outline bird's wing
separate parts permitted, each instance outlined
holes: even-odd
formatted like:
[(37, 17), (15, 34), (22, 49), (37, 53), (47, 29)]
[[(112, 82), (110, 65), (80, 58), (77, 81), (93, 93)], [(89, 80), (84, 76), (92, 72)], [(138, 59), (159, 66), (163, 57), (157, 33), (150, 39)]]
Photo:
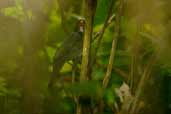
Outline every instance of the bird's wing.
[(56, 72), (57, 73), (58, 71), (58, 74), (60, 70), (66, 61), (70, 60), (74, 58), (79, 55), (80, 55), (80, 54), (82, 50), (82, 38), (81, 34), (80, 34), (77, 32), (73, 32), (69, 37), (64, 40), (64, 42), (61, 47), (57, 52), (55, 56), (54, 57), (54, 63), (53, 68)]

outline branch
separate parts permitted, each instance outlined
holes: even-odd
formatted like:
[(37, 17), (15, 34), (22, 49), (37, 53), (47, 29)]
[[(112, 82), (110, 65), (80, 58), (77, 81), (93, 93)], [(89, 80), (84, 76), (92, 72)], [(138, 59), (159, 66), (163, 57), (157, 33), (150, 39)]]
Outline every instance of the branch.
[[(94, 38), (93, 36), (93, 41), (97, 39), (99, 40), (100, 38), (97, 37), (103, 36), (104, 33), (107, 28), (112, 22), (115, 18), (115, 15), (112, 15), (108, 20), (107, 24), (108, 25), (104, 26), (106, 22), (104, 24), (101, 30), (95, 33)], [(109, 13), (108, 12), (108, 14), (109, 14)], [(103, 33), (103, 31), (104, 31), (104, 32)]]
[(92, 62), (91, 60), (91, 67), (92, 67), (96, 60), (97, 52), (101, 44), (102, 39), (106, 29), (108, 26), (112, 21), (115, 17), (115, 15), (112, 15), (113, 8), (114, 4), (114, 0), (112, 0), (111, 3), (110, 8), (109, 6), (107, 17), (104, 23), (103, 27), (100, 32), (98, 32), (95, 36), (95, 40), (97, 37), (97, 45), (94, 50)]
[(114, 60), (116, 49), (117, 42), (120, 35), (120, 22), (122, 14), (123, 6), (123, 0), (120, 0), (119, 3), (118, 10), (118, 14), (116, 16), (116, 21), (115, 25), (116, 23), (114, 32), (115, 34), (113, 36), (112, 46), (110, 54), (109, 62), (107, 67), (107, 71), (103, 81), (103, 87), (106, 88), (108, 84), (109, 80), (111, 76), (112, 67), (113, 67)]
[[(118, 74), (123, 78), (125, 79), (123, 80), (127, 80), (128, 76), (126, 72), (125, 72), (119, 68), (115, 67), (113, 67), (112, 70)], [(98, 67), (106, 69), (107, 67), (108, 66), (100, 65), (102, 64), (96, 62), (96, 64)]]

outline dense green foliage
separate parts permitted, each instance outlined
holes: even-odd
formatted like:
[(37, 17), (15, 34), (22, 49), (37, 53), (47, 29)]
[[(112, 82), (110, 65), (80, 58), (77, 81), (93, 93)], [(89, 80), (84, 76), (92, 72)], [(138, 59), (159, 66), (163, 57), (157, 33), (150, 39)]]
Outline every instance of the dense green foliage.
[[(167, 9), (171, 4), (169, 0), (146, 0), (138, 2), (135, 0), (126, 1), (122, 4), (119, 2), (123, 0), (97, 0), (97, 6), (94, 18), (91, 46), (91, 51), (90, 55), (93, 62), (90, 66), (89, 80), (80, 82), (81, 60), (81, 52), (78, 56), (66, 61), (60, 70), (60, 75), (56, 74), (57, 79), (53, 82), (54, 84), (53, 90), (48, 89), (48, 84), (51, 79), (54, 68), (54, 64), (60, 64), (66, 56), (72, 56), (73, 52), (68, 52), (60, 58), (54, 63), (54, 59), (56, 54), (65, 47), (72, 48), (63, 42), (75, 31), (75, 26), (80, 18), (84, 18), (86, 6), (83, 0), (12, 0), (6, 4), (5, 0), (1, 0), (0, 3), (0, 88), (0, 113), (4, 114), (89, 114), (147, 114), (151, 113), (160, 114), (164, 114), (166, 108), (170, 102), (169, 97), (171, 73), (171, 39), (170, 28), (171, 22), (169, 9)], [(112, 69), (107, 87), (103, 87), (104, 80), (110, 61), (112, 42), (117, 38), (115, 49), (114, 63), (112, 63)], [(157, 95), (154, 98), (155, 104), (147, 105), (154, 101), (149, 101), (153, 93), (153, 88)], [(109, 14), (108, 25), (103, 27)], [(121, 4), (123, 6), (122, 13), (118, 10)], [(71, 44), (74, 38), (68, 41), (68, 45)], [(158, 108), (158, 112), (153, 111), (155, 106)], [(99, 36), (102, 38), (99, 44), (98, 40)], [(123, 112), (128, 108), (130, 112)], [(82, 112), (77, 111), (81, 107)], [(111, 9), (111, 3), (113, 3), (113, 7)], [(163, 87), (168, 89), (164, 91)], [(167, 84), (164, 83), (166, 78)], [(100, 32), (104, 29), (104, 33)], [(125, 104), (129, 104), (126, 108)], [(151, 105), (151, 109), (147, 108)], [(118, 26), (119, 31), (116, 30)], [(160, 108), (160, 102), (162, 105)]]

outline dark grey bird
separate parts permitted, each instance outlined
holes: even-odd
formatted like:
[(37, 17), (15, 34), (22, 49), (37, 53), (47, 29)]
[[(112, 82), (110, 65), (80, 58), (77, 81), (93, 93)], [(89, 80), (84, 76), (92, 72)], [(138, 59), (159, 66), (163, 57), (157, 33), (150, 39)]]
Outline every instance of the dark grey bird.
[(85, 21), (84, 19), (79, 19), (77, 23), (76, 22), (76, 26), (74, 32), (71, 33), (64, 41), (59, 50), (57, 50), (56, 54), (55, 54), (53, 62), (53, 66), (52, 77), (50, 79), (48, 86), (49, 88), (53, 88), (54, 85), (57, 80), (58, 78), (59, 80), (60, 72), (60, 71), (66, 61), (72, 60), (78, 57), (79, 56), (81, 56), (83, 43), (83, 35), (84, 31)]

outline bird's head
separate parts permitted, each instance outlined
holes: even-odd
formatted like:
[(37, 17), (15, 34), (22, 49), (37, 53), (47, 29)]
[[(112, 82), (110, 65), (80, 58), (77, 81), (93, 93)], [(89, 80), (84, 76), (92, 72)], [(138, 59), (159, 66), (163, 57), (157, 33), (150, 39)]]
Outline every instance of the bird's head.
[(85, 19), (79, 19), (76, 25), (76, 31), (78, 31), (82, 33), (84, 32), (85, 26)]

